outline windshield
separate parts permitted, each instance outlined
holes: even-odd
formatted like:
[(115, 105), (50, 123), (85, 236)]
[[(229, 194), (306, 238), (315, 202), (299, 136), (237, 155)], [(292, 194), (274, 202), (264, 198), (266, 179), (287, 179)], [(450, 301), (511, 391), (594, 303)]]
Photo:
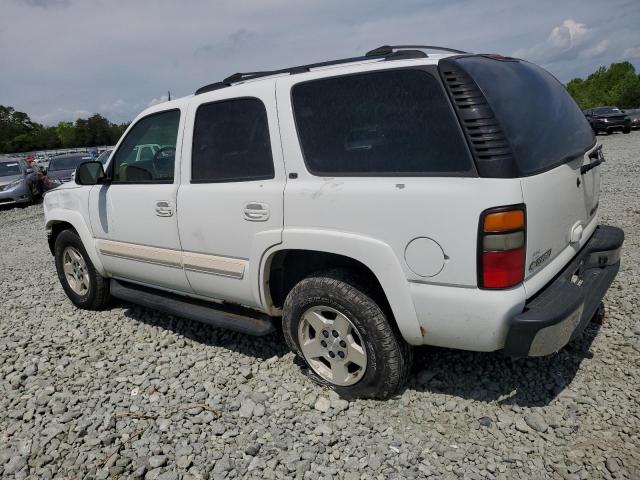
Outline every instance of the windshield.
[(109, 159), (111, 154), (114, 151), (112, 150), (106, 150), (96, 158), (96, 161), (98, 161), (105, 165)]
[(601, 108), (596, 108), (592, 111), (595, 115), (614, 114), (618, 114), (623, 113), (616, 107), (599, 107)]
[(21, 172), (20, 167), (18, 162), (0, 162), (0, 176), (19, 175)]
[(48, 171), (65, 170), (71, 170), (76, 168), (79, 164), (84, 162), (90, 160), (86, 155), (78, 155), (76, 156), (68, 156), (51, 159)]

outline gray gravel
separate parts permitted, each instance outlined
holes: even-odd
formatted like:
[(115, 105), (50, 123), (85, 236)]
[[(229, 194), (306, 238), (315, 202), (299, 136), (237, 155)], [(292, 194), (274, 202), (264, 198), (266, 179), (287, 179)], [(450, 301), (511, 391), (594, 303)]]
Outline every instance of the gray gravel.
[(0, 210), (0, 478), (141, 478), (158, 480), (212, 478), (427, 478), (640, 478), (640, 317), (638, 313), (640, 286), (640, 131), (600, 137), (608, 161), (603, 167), (602, 221), (625, 228), (627, 236), (621, 272), (607, 297), (607, 318), (604, 327), (590, 326), (582, 339), (550, 358), (513, 361), (498, 354), (482, 354), (431, 348), (418, 349), (415, 370), (405, 391), (394, 400), (346, 402), (312, 384), (294, 362), (278, 333), (266, 338), (253, 338), (211, 328), (127, 304), (116, 304), (109, 310), (97, 313), (75, 310), (59, 285), (46, 244), (41, 206)]

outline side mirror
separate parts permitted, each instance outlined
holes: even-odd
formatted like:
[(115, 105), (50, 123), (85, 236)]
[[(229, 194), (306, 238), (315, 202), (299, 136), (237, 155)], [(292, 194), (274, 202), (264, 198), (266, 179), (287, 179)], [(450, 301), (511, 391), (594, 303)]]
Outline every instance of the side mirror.
[(102, 183), (106, 177), (102, 163), (94, 161), (87, 161), (78, 166), (75, 172), (75, 183), (79, 185), (94, 185)]

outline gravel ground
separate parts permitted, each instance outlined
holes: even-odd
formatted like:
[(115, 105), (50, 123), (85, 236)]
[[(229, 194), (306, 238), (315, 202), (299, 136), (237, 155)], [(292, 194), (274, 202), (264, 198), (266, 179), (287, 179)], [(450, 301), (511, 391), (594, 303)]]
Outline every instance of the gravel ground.
[(607, 316), (604, 327), (590, 326), (583, 337), (553, 357), (514, 361), (501, 356), (431, 348), (417, 350), (416, 368), (404, 393), (389, 401), (344, 401), (310, 383), (284, 346), (280, 333), (261, 339), (223, 331), (123, 303), (99, 313), (75, 310), (59, 285), (45, 240), (42, 206), (0, 210), (0, 475), (4, 478), (143, 478), (147, 479), (250, 478), (427, 478), (640, 478), (640, 317), (638, 313), (640, 286), (640, 130), (632, 133), (599, 137), (608, 160), (603, 166), (602, 221), (625, 229), (627, 235), (621, 272), (606, 298)]

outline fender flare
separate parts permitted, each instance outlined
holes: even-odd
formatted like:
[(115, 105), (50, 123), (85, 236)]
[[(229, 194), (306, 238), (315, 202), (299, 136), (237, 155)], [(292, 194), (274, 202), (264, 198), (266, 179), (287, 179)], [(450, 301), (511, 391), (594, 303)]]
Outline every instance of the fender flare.
[(47, 212), (47, 219), (45, 225), (47, 231), (50, 231), (54, 223), (67, 223), (73, 226), (79, 235), (85, 249), (97, 272), (101, 275), (106, 277), (107, 275), (103, 265), (96, 249), (95, 241), (91, 232), (80, 213), (65, 209), (56, 208)]
[(270, 301), (267, 287), (271, 260), (276, 253), (283, 250), (302, 250), (323, 252), (336, 254), (351, 258), (367, 266), (375, 275), (383, 289), (393, 313), (397, 325), (404, 339), (412, 345), (422, 345), (423, 338), (410, 290), (410, 285), (394, 252), (388, 244), (370, 237), (349, 233), (318, 229), (288, 228), (283, 231), (282, 242), (265, 251), (260, 262), (259, 279), (261, 304), (265, 306), (265, 310), (269, 310)]

